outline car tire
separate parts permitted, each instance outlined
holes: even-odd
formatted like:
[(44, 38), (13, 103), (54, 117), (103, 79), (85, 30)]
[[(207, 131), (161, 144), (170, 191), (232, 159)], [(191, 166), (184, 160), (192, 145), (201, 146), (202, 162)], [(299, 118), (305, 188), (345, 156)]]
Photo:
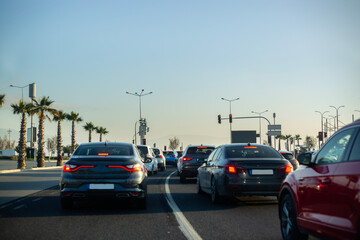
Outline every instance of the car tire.
[(221, 196), (218, 193), (215, 181), (215, 179), (216, 178), (212, 177), (211, 182), (211, 199), (212, 203), (217, 204), (222, 203), (223, 198), (222, 200)]
[(297, 222), (297, 216), (296, 211), (295, 204), (292, 198), (289, 194), (287, 194), (281, 199), (280, 206), (280, 221), (281, 231), (283, 238), (283, 239), (290, 240), (304, 240), (308, 239), (308, 235), (306, 234), (301, 233), (298, 227)]
[(202, 194), (200, 195), (204, 194), (204, 192), (201, 187), (200, 182), (200, 180), (198, 176), (197, 179), (197, 190), (196, 188), (197, 194)]
[(71, 209), (73, 204), (73, 200), (69, 198), (60, 198), (61, 206), (62, 209), (66, 210)]
[(181, 183), (185, 183), (186, 181), (186, 177), (180, 173), (180, 181)]

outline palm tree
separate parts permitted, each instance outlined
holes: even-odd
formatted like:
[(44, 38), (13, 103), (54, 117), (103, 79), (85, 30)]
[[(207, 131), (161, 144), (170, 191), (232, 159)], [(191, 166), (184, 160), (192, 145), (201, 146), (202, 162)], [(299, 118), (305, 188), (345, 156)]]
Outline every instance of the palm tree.
[(297, 145), (299, 145), (299, 140), (301, 140), (302, 139), (299, 134), (296, 134), (295, 137), (295, 141), (297, 141)]
[(279, 140), (278, 149), (279, 151), (281, 148), (281, 140), (284, 140), (286, 138), (282, 135), (278, 135), (274, 137)]
[(0, 97), (0, 109), (2, 107), (5, 101), (5, 94), (1, 94)]
[(30, 112), (33, 107), (32, 103), (27, 104), (20, 100), (18, 104), (12, 104), (11, 106), (13, 109), (13, 113), (16, 114), (21, 114), (21, 122), (20, 133), (20, 137), (18, 145), (19, 151), (18, 164), (17, 168), (20, 169), (24, 169), (26, 166), (26, 115), (29, 115)]
[(67, 114), (62, 111), (58, 111), (56, 115), (54, 115), (53, 120), (58, 122), (57, 135), (57, 166), (62, 166), (63, 164), (63, 159), (62, 154), (63, 150), (62, 141), (61, 126), (61, 122), (66, 119), (67, 119)]
[(89, 131), (89, 142), (93, 141), (92, 140), (92, 131), (96, 129), (93, 123), (92, 122), (88, 122), (82, 127), (87, 131)]
[(39, 101), (35, 99), (32, 100), (35, 102), (34, 109), (33, 107), (32, 112), (38, 115), (39, 119), (39, 125), (38, 130), (39, 128), (38, 137), (38, 146), (37, 163), (37, 167), (44, 167), (45, 165), (45, 153), (44, 148), (45, 150), (44, 131), (44, 121), (46, 117), (50, 122), (52, 120), (48, 114), (49, 113), (52, 115), (56, 115), (57, 111), (56, 109), (50, 107), (55, 102), (51, 100), (50, 101), (49, 97), (41, 97)]
[(99, 127), (100, 126), (96, 127), (96, 132), (100, 134), (100, 142), (102, 142), (102, 135), (105, 135), (109, 132), (105, 129), (107, 128)]
[(71, 148), (71, 155), (75, 150), (75, 146), (76, 142), (75, 141), (75, 123), (77, 123), (83, 121), (81, 117), (80, 118), (79, 113), (76, 113), (72, 111), (71, 113), (67, 115), (67, 119), (70, 121), (72, 121), (72, 131)]
[(288, 152), (289, 150), (289, 141), (292, 136), (293, 135), (285, 135), (284, 138), (284, 140), (288, 141), (287, 142), (287, 146), (286, 147)]

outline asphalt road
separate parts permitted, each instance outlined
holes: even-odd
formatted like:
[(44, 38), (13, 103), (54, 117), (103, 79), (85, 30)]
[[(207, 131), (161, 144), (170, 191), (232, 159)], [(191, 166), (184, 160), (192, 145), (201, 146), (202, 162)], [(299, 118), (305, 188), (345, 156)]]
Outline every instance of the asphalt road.
[[(180, 231), (179, 224), (165, 198), (165, 178), (176, 169), (171, 167), (165, 172), (160, 172), (156, 175), (149, 177), (148, 194), (148, 210), (139, 210), (131, 202), (123, 201), (100, 201), (96, 202), (90, 201), (75, 202), (75, 209), (66, 211), (61, 210), (59, 202), (59, 190), (57, 186), (31, 195), (18, 201), (11, 202), (10, 204), (0, 205), (0, 239), (4, 240), (11, 239), (151, 239), (185, 239), (184, 234)], [(281, 239), (281, 235), (277, 213), (277, 202), (275, 197), (245, 197), (220, 205), (211, 204), (209, 196), (196, 194), (195, 180), (191, 180), (184, 184), (180, 184), (179, 177), (173, 175), (170, 179), (169, 184), (172, 197), (186, 218), (202, 239)]]

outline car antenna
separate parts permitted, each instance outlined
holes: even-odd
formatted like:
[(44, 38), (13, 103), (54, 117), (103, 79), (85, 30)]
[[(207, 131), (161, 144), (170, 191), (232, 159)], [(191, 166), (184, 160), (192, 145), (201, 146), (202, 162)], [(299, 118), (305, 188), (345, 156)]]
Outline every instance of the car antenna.
[(107, 141), (105, 141), (105, 148), (107, 145)]
[(248, 142), (248, 146), (250, 146), (250, 142)]

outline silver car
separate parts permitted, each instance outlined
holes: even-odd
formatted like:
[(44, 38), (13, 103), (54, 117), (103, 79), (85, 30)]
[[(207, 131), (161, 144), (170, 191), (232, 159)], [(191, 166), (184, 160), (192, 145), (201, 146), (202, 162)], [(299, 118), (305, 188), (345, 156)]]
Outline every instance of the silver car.
[(157, 174), (158, 170), (158, 163), (157, 158), (156, 158), (154, 153), (150, 147), (146, 145), (138, 145), (136, 146), (139, 151), (144, 163), (147, 170), (150, 175)]
[(164, 154), (160, 148), (154, 147), (152, 149), (158, 162), (158, 167), (161, 171), (165, 171), (166, 169), (166, 159), (164, 155)]

